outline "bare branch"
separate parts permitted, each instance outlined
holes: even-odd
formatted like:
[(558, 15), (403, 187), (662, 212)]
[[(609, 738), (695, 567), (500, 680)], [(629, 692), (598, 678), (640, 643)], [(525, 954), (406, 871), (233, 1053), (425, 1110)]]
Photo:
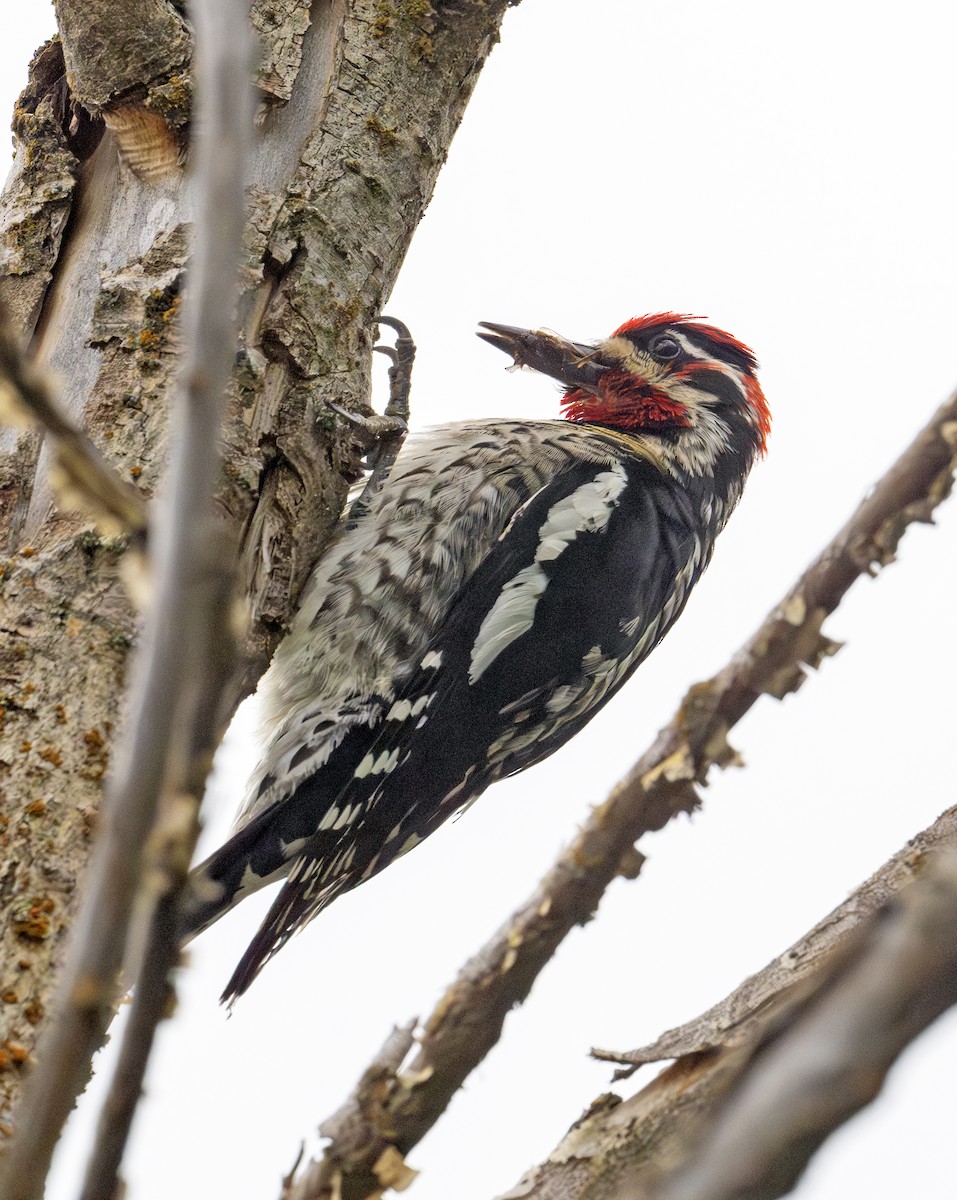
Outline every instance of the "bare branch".
[[(658, 1200), (774, 1200), (791, 1189), (824, 1139), (876, 1096), (890, 1067), (905, 1047), (957, 999), (957, 853), (938, 857), (923, 877), (877, 913), (843, 951), (822, 965), (813, 980), (814, 994), (806, 999), (800, 987), (785, 1018), (780, 1014), (748, 1056), (747, 1065), (728, 1100), (718, 1111), (688, 1163), (651, 1193)], [(634, 1189), (626, 1185), (619, 1195), (636, 1196)]]
[[(725, 1115), (735, 1111), (750, 1077), (761, 1075), (779, 1043), (817, 1017), (866, 961), (884, 975), (888, 964), (899, 964), (902, 944), (885, 942), (889, 921), (898, 921), (898, 899), (926, 885), (933, 862), (954, 862), (957, 851), (957, 808), (952, 808), (918, 835), (807, 934), (707, 1013), (659, 1038), (653, 1045), (623, 1054), (599, 1053), (604, 1058), (630, 1064), (627, 1074), (642, 1064), (673, 1056), (678, 1060), (628, 1101), (604, 1096), (576, 1123), (547, 1160), (530, 1170), (516, 1188), (498, 1200), (557, 1200), (572, 1194), (590, 1200), (613, 1200), (622, 1195), (644, 1195), (671, 1170), (682, 1169), (691, 1151), (695, 1163), (703, 1161), (708, 1126), (724, 1125)], [(886, 997), (867, 1018), (885, 1057), (878, 1073), (867, 1076), (872, 1084), (881, 1077), (903, 1044), (900, 1014), (892, 999), (917, 980), (894, 979), (892, 970), (885, 981)], [(831, 1079), (824, 1090), (849, 1100), (861, 1081), (851, 1079), (839, 1084)], [(813, 1061), (823, 1076), (831, 1069), (805, 1044), (799, 1056), (805, 1064)], [(935, 1015), (926, 997), (914, 1003), (927, 1022)], [(779, 1132), (785, 1137), (795, 1128), (787, 1117)], [(857, 985), (849, 992), (858, 1004), (865, 996)], [(855, 1059), (855, 1068), (871, 1058), (869, 1049)], [(835, 1127), (843, 1118), (837, 1106), (831, 1110)], [(912, 911), (907, 900), (905, 921), (909, 930)], [(856, 1107), (871, 1097), (856, 1093)], [(804, 1161), (819, 1142), (808, 1143)], [(937, 947), (953, 960), (953, 948)], [(783, 1100), (779, 1112), (794, 1112)], [(909, 1038), (919, 1031), (920, 1024), (910, 1027)], [(824, 1058), (835, 1052), (832, 1041)]]
[[(158, 506), (151, 549), (155, 587), (142, 642), (135, 656), (128, 725), (106, 796), (104, 830), (94, 857), (88, 892), (58, 994), (58, 1014), (40, 1043), (37, 1068), (30, 1080), (0, 1188), (2, 1200), (38, 1200), (60, 1130), (89, 1074), (91, 1057), (101, 1045), (114, 1008), (130, 920), (143, 872), (144, 850), (171, 767), (182, 779), (182, 768), (170, 754), (178, 736), (182, 745), (198, 700), (206, 698), (205, 683), (215, 640), (216, 615), (208, 606), (222, 591), (208, 583), (223, 573), (222, 539), (215, 536), (214, 492), (220, 477), (219, 442), (224, 396), (232, 368), (235, 343), (234, 304), (243, 227), (243, 167), (251, 124), (249, 35), (242, 0), (203, 0), (194, 7), (204, 44), (202, 65), (207, 84), (196, 120), (201, 140), (196, 156), (196, 234), (191, 279), (183, 319), (184, 365), (174, 405), (174, 436), (164, 501)], [(139, 1021), (141, 1036), (151, 1036)]]
[(193, 701), (188, 734), (191, 744), (183, 779), (174, 763), (157, 822), (146, 845), (144, 874), (138, 911), (144, 916), (132, 927), (125, 974), (136, 981), (128, 1018), (108, 1094), (102, 1106), (81, 1200), (112, 1200), (121, 1193), (118, 1173), (136, 1109), (143, 1095), (143, 1083), (158, 1024), (174, 1012), (175, 994), (172, 974), (180, 959), (181, 942), (179, 906), (199, 832), (199, 810), (211, 762), (231, 713), (230, 688), (236, 664), (236, 640), (222, 618), (234, 602), (235, 547), (223, 530), (219, 532), (219, 568), (198, 584), (196, 604), (199, 615), (205, 615), (208, 625), (204, 635), (205, 671)]
[(920, 832), (816, 926), (761, 971), (745, 980), (731, 995), (691, 1021), (666, 1032), (653, 1043), (627, 1052), (594, 1049), (592, 1053), (597, 1059), (626, 1065), (614, 1078), (627, 1078), (641, 1065), (715, 1050), (739, 1039), (735, 1032), (744, 1021), (783, 991), (811, 977), (827, 955), (862, 923), (894, 900), (900, 890), (914, 880), (930, 856), (957, 848), (957, 806), (944, 812), (932, 825)]
[(690, 689), (675, 717), (559, 858), (528, 901), (462, 970), (425, 1024), (419, 1049), (409, 1068), (395, 1076), (384, 1096), (382, 1080), (377, 1083), (377, 1108), (383, 1118), (358, 1130), (341, 1131), (325, 1150), (321, 1165), (308, 1168), (304, 1177), (317, 1181), (314, 1188), (297, 1193), (296, 1200), (336, 1196), (332, 1182), (341, 1180), (342, 1194), (353, 1200), (376, 1195), (374, 1168), (388, 1148), (405, 1155), (435, 1123), (460, 1085), (499, 1039), (506, 1014), (526, 997), (537, 976), (568, 932), (591, 918), (606, 888), (618, 874), (634, 875), (635, 840), (699, 804), (696, 784), (704, 783), (709, 767), (735, 761), (726, 734), (764, 692), (779, 698), (801, 686), (806, 666), (815, 666), (836, 648), (821, 633), (822, 624), (856, 579), (891, 561), (901, 536), (912, 521), (930, 522), (934, 508), (950, 493), (957, 456), (957, 397), (953, 396), (937, 413), (860, 505), (855, 514), (719, 675)]
[(147, 508), (142, 496), (118, 477), (90, 439), (66, 417), (54, 399), (50, 382), (42, 371), (25, 357), (13, 333), (6, 308), (0, 301), (0, 400), (3, 406), (3, 416), (17, 423), (25, 418), (35, 420), (55, 442), (57, 464), (64, 477), (59, 488), (61, 501), (77, 500), (97, 518), (134, 535), (143, 535), (147, 524)]
[[(340, 1109), (323, 1123), (320, 1132), (337, 1141), (346, 1151), (349, 1142), (354, 1142), (360, 1158), (364, 1157), (367, 1138), (375, 1136), (375, 1129), (386, 1116), (379, 1102), (387, 1096), (389, 1086), (413, 1045), (416, 1020), (393, 1030), (364, 1073), (353, 1092)], [(340, 1194), (343, 1169), (339, 1164), (312, 1161), (301, 1175), (297, 1173), (298, 1160), (284, 1181), (280, 1200), (306, 1200), (329, 1189), (335, 1196)], [(382, 1187), (379, 1162), (373, 1164), (368, 1184), (374, 1191)]]

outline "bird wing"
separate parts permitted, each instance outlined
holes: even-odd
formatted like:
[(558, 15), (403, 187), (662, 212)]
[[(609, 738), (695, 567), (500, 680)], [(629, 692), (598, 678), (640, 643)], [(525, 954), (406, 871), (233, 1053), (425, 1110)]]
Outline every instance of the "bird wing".
[(259, 686), (260, 722), (265, 751), (236, 817), (235, 831), (267, 809), (283, 804), (303, 781), (322, 769), (345, 739), (344, 727), (375, 726), (444, 622), (470, 576), (487, 560), (515, 512), (551, 480), (561, 476), (583, 453), (609, 460), (609, 449), (600, 442), (595, 446), (565, 422), (488, 421), (441, 427), (411, 435), (387, 483), (358, 523), (345, 522), (314, 571), (302, 595), (296, 617)]
[(387, 719), (474, 572), (499, 552), (499, 541), (516, 511), (580, 460), (609, 463), (613, 455), (607, 443), (563, 422), (529, 424), (515, 421), (491, 421), (443, 427), (413, 435), (394, 467), (387, 483), (358, 521), (346, 520), (307, 584), (289, 635), (281, 643), (257, 693), (264, 753), (238, 812), (230, 839), (194, 871), (183, 923), (186, 937), (206, 927), (251, 891), (285, 875), (315, 835), (318, 858), (336, 862), (346, 814), (353, 809), (337, 802), (379, 735), (379, 727), (395, 728)]
[[(519, 508), (459, 592), (442, 625), (416, 659), (414, 667), (385, 710), (359, 760), (350, 760), (350, 778), (338, 774), (321, 828), (297, 858), (280, 893), (228, 985), (224, 998), (238, 997), (272, 955), (336, 896), (380, 870), (420, 841), (496, 779), (538, 762), (571, 737), (606, 701), (668, 629), (703, 566), (687, 500), (651, 463), (581, 462), (536, 490)], [(324, 771), (301, 790), (328, 784)]]

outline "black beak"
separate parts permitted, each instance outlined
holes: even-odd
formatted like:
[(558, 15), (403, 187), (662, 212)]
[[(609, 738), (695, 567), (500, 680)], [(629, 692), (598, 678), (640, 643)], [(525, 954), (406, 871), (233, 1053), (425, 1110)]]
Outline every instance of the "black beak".
[(528, 330), (512, 326), (488, 322), (479, 322), (481, 329), (477, 335), (490, 344), (512, 356), (515, 366), (526, 366), (557, 380), (567, 387), (581, 387), (593, 390), (600, 376), (609, 366), (595, 362), (596, 347), (571, 342), (551, 332), (540, 330)]

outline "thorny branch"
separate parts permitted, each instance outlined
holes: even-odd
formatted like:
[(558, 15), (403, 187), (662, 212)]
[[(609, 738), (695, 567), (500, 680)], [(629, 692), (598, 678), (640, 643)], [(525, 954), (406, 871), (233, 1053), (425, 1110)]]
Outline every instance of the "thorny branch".
[(55, 465), (60, 474), (58, 490), (61, 505), (89, 509), (95, 517), (135, 536), (144, 535), (147, 523), (147, 509), (144, 500), (136, 490), (121, 480), (89, 438), (65, 416), (53, 397), (51, 383), (43, 372), (25, 357), (15, 337), (5, 307), (0, 302), (0, 411), (6, 420), (16, 423), (26, 423), (32, 419), (52, 438), (55, 449)]
[[(321, 1159), (310, 1162), (283, 1191), (283, 1200), (324, 1200), (333, 1196), (356, 1200), (377, 1196), (388, 1183), (379, 1164), (414, 1147), (437, 1120), (464, 1079), (498, 1041), (507, 1012), (526, 998), (537, 976), (568, 932), (591, 919), (606, 888), (618, 874), (634, 877), (639, 859), (633, 843), (699, 803), (698, 790), (712, 765), (724, 766), (735, 759), (726, 735), (764, 692), (779, 698), (799, 687), (807, 671), (836, 649), (820, 630), (855, 580), (892, 561), (901, 536), (912, 521), (930, 522), (935, 507), (949, 495), (957, 462), (957, 394), (942, 407), (858, 507), (857, 511), (718, 676), (692, 687), (672, 721), (564, 851), (528, 901), (463, 968), (423, 1027), (417, 1052), (407, 1067), (387, 1081), (378, 1076), (372, 1089), (361, 1082), (344, 1107), (320, 1129), (333, 1135)], [(350, 1112), (363, 1114), (360, 1125), (347, 1119)]]
[[(1, 1200), (40, 1200), (57, 1136), (89, 1074), (91, 1057), (101, 1045), (116, 1003), (120, 968), (129, 958), (128, 934), (137, 896), (142, 894), (147, 839), (154, 834), (154, 864), (179, 864), (180, 877), (185, 871), (195, 832), (195, 801), (200, 782), (183, 763), (199, 704), (206, 704), (205, 716), (219, 708), (209, 695), (209, 678), (221, 683), (225, 675), (216, 642), (224, 596), (231, 593), (233, 554), (224, 554), (224, 538), (217, 536), (212, 499), (220, 477), (219, 441), (224, 397), (234, 359), (235, 307), (223, 299), (236, 294), (243, 227), (243, 178), (251, 121), (250, 38), (242, 0), (199, 0), (193, 6), (204, 86), (197, 118), (195, 247), (183, 320), (184, 364), (174, 401), (171, 463), (164, 498), (156, 509), (151, 545), (153, 587), (143, 639), (134, 660), (128, 722), (105, 799), (103, 832), (95, 853), (85, 905), (78, 920), (57, 998), (57, 1013), (41, 1042), (0, 1187)], [(166, 980), (155, 972), (137, 999), (136, 1032), (144, 1049), (129, 1048), (141, 1070), (156, 1021), (162, 1016)], [(86, 1196), (112, 1196), (123, 1137), (101, 1139)], [(171, 786), (181, 793), (187, 783), (193, 791), (187, 820), (175, 814), (164, 823), (159, 804)], [(164, 836), (172, 838), (165, 854), (155, 849)], [(170, 871), (160, 890), (172, 888)]]

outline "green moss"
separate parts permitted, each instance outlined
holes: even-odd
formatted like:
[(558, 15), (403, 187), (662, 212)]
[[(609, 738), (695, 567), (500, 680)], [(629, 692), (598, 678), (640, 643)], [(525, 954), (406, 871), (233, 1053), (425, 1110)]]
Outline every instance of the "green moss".
[(143, 365), (144, 369), (155, 369), (158, 365), (157, 354), (163, 349), (169, 338), (169, 327), (177, 316), (180, 302), (179, 295), (179, 278), (165, 288), (152, 288), (145, 298), (143, 324), (138, 332), (130, 334), (125, 344), (127, 349), (138, 350), (146, 356)]
[(366, 119), (366, 125), (369, 130), (378, 140), (380, 153), (385, 153), (395, 147), (398, 142), (397, 130), (395, 126), (386, 126), (373, 114)]
[(396, 9), (386, 0), (381, 0), (376, 9), (376, 16), (372, 25), (373, 37), (382, 38), (392, 29), (394, 19), (396, 15)]
[(337, 417), (330, 409), (323, 409), (318, 412), (315, 418), (315, 431), (326, 438), (330, 438), (335, 434), (337, 427)]
[(422, 34), (417, 40), (414, 45), (414, 49), (420, 61), (430, 64), (434, 63), (435, 57), (434, 44), (431, 37), (426, 34)]
[(87, 529), (79, 532), (76, 536), (75, 543), (78, 549), (91, 558), (99, 552), (117, 555), (125, 551), (129, 543), (129, 538), (125, 533), (119, 534), (101, 535), (93, 529)]
[(179, 279), (164, 288), (152, 288), (145, 299), (145, 318), (148, 325), (155, 327), (168, 324), (177, 313), (179, 305)]
[(384, 199), (389, 197), (389, 192), (379, 178), (370, 174), (364, 170), (364, 164), (355, 159), (344, 159), (343, 166), (357, 175), (370, 193), (377, 199)]
[[(431, 20), (435, 15), (435, 10), (429, 0), (406, 0), (397, 4), (390, 3), (386, 0), (380, 0), (376, 8), (376, 15), (372, 24), (373, 37), (382, 38), (396, 28), (402, 26), (415, 28), (422, 20)], [(431, 38), (418, 39), (427, 42), (431, 53)], [(426, 57), (416, 42), (415, 44), (419, 51), (419, 57)]]
[(188, 74), (174, 74), (163, 84), (151, 89), (145, 103), (149, 107), (160, 113), (172, 127), (181, 127), (186, 125), (190, 118), (192, 106), (192, 81)]

